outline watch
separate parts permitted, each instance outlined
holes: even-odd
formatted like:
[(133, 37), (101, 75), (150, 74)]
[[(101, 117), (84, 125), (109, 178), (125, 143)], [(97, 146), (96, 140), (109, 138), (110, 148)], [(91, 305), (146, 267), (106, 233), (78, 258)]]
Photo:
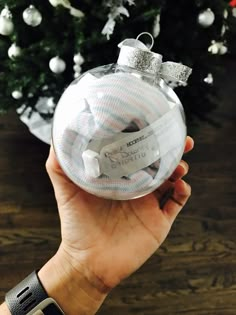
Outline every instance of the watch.
[(40, 280), (38, 276), (37, 271), (34, 271), (20, 283), (12, 289), (6, 294), (5, 299), (7, 305), (12, 315), (65, 315), (60, 307), (55, 300), (49, 297)]

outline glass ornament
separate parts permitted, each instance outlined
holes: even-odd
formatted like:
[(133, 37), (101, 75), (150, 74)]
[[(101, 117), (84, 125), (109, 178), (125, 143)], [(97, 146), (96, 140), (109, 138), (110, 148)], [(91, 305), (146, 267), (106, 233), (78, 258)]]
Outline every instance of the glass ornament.
[(18, 57), (21, 56), (22, 51), (21, 48), (14, 43), (9, 47), (8, 52), (8, 54), (9, 58), (13, 60)]
[(52, 72), (56, 74), (59, 74), (64, 72), (66, 68), (66, 64), (64, 60), (60, 58), (58, 57), (60, 56), (55, 56), (57, 57), (53, 57), (49, 62), (49, 67)]
[(23, 97), (23, 93), (19, 90), (16, 90), (12, 92), (12, 96), (15, 100), (19, 100)]
[(207, 28), (211, 26), (214, 23), (215, 19), (215, 15), (213, 11), (209, 8), (199, 13), (198, 17), (198, 21), (199, 25), (200, 25), (205, 28)]
[(170, 80), (175, 80), (185, 84), (192, 70), (181, 64), (170, 62), (162, 63), (162, 56), (151, 51), (152, 43), (149, 48), (137, 39), (127, 39), (119, 45), (121, 51), (117, 63), (101, 66), (88, 71), (71, 83), (62, 96), (57, 106), (54, 118), (52, 135), (54, 148), (59, 162), (66, 175), (77, 185), (86, 191), (97, 196), (109, 199), (122, 200), (127, 200), (143, 196), (153, 191), (169, 178), (181, 160), (185, 145), (186, 137), (186, 128), (184, 112), (181, 102), (173, 90), (165, 83)]
[(36, 9), (34, 5), (30, 5), (29, 7), (24, 10), (23, 15), (23, 19), (26, 24), (33, 27), (36, 27), (41, 24), (42, 20), (42, 16), (38, 9)]

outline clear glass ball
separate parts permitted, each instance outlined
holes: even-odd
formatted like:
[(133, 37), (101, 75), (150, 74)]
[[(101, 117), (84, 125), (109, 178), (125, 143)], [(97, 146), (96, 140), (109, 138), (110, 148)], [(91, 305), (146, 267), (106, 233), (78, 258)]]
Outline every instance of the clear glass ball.
[(149, 74), (115, 64), (94, 68), (85, 73), (73, 82), (64, 92), (57, 106), (54, 118), (52, 135), (54, 148), (59, 162), (66, 175), (77, 185), (86, 191), (97, 196), (109, 199), (122, 200), (127, 200), (143, 196), (153, 191), (169, 178), (181, 160), (185, 145), (186, 135), (186, 128), (184, 112), (180, 101), (175, 93), (164, 81)]

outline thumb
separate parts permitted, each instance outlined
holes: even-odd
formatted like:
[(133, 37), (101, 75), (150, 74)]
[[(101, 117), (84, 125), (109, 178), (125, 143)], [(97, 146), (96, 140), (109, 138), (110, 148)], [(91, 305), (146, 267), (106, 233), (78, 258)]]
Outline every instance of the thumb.
[(66, 176), (61, 167), (56, 157), (55, 150), (54, 152), (53, 146), (51, 146), (48, 158), (46, 162), (46, 169), (53, 186), (55, 194), (56, 199), (59, 204), (64, 204), (78, 189), (78, 187)]

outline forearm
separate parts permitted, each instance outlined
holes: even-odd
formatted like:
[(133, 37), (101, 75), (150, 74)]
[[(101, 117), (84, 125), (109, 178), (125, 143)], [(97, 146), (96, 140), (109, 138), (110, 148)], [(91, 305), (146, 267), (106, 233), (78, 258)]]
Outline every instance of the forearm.
[[(100, 307), (107, 295), (107, 293), (100, 292), (99, 288), (94, 287), (87, 278), (83, 275), (83, 271), (78, 268), (74, 269), (66, 260), (62, 259), (60, 254), (57, 254), (41, 268), (38, 273), (39, 278), (49, 297), (53, 298), (59, 305), (66, 315), (94, 315)], [(0, 307), (0, 314), (3, 315), (12, 315), (11, 314), (5, 302)]]

